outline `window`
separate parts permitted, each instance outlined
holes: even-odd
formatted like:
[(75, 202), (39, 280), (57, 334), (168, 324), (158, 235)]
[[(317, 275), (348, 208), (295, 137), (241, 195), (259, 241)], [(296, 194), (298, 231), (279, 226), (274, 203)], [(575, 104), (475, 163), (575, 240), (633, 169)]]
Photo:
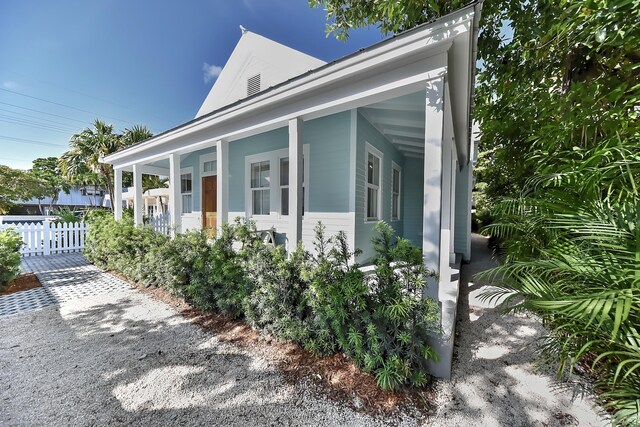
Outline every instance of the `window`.
[(200, 155), (199, 160), (200, 176), (203, 177), (209, 176), (213, 176), (217, 174), (217, 158), (215, 152), (210, 153), (212, 152)]
[(250, 96), (260, 92), (261, 88), (261, 76), (262, 75), (258, 74), (256, 75), (248, 78), (247, 81), (247, 96)]
[(216, 170), (216, 161), (204, 161), (203, 164), (203, 172), (215, 172)]
[(366, 159), (366, 202), (366, 221), (376, 221), (380, 219), (380, 201), (381, 161), (382, 154), (377, 155), (378, 152), (373, 147), (367, 146)]
[(270, 161), (260, 161), (262, 162), (251, 163), (250, 169), (251, 173), (251, 201), (252, 209), (251, 211), (253, 215), (270, 215)]
[(181, 173), (181, 185), (182, 207), (182, 214), (191, 213), (192, 211), (192, 172), (186, 173)]
[[(280, 159), (280, 215), (289, 215), (289, 157), (284, 157)], [(302, 213), (304, 216), (305, 206), (305, 177), (304, 158), (303, 156), (302, 179), (303, 183), (302, 190)]]
[(289, 215), (289, 158), (285, 157), (280, 159), (280, 179), (281, 211), (281, 215)]
[(400, 220), (400, 202), (401, 180), (401, 172), (399, 167), (394, 163), (392, 166), (392, 193), (391, 216), (391, 220)]
[[(290, 212), (291, 165), (288, 148), (249, 155), (245, 157), (245, 212), (247, 216), (257, 215), (288, 216)], [(309, 207), (308, 193), (307, 188), (309, 184), (309, 169), (308, 165), (309, 153), (309, 145), (303, 145), (302, 155), (303, 163), (301, 172), (303, 185), (302, 192), (303, 203), (302, 201), (303, 215), (305, 206)]]

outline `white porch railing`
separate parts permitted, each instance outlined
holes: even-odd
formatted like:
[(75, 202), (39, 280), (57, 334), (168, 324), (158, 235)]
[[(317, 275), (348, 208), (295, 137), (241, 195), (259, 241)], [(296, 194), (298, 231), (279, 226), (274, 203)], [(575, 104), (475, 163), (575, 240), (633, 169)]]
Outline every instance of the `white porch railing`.
[(160, 214), (153, 216), (148, 219), (148, 224), (151, 225), (156, 232), (159, 232), (165, 235), (170, 235), (170, 213), (163, 213), (165, 214)]
[(85, 235), (87, 228), (87, 224), (82, 222), (74, 223), (59, 223), (47, 221), (40, 223), (28, 223), (6, 224), (0, 225), (0, 230), (12, 228), (21, 235), (24, 244), (20, 251), (22, 256), (47, 255), (61, 253), (79, 252), (84, 249)]

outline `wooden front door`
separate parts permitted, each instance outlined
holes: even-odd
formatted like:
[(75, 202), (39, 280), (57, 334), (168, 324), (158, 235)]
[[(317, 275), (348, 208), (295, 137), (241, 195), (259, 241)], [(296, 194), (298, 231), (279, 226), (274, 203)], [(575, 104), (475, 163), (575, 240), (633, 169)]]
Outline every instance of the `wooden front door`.
[(203, 228), (211, 238), (216, 235), (217, 219), (217, 176), (207, 176), (202, 178), (202, 210)]

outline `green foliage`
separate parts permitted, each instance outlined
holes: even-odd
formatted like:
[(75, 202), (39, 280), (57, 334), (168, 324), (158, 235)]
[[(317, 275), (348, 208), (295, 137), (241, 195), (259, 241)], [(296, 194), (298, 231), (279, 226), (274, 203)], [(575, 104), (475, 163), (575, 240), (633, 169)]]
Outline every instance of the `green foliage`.
[(0, 290), (7, 284), (10, 282), (19, 274), (21, 261), (19, 251), (23, 244), (21, 236), (11, 228), (0, 231)]
[(310, 7), (321, 7), (325, 9), (329, 22), (327, 26), (327, 33), (334, 33), (339, 40), (346, 40), (351, 29), (373, 25), (378, 25), (384, 35), (403, 31), (422, 23), (429, 22), (458, 8), (468, 3), (468, 1), (456, 0), (406, 0), (401, 2), (397, 1), (343, 0), (309, 0)]
[(82, 217), (77, 216), (75, 212), (68, 208), (62, 208), (55, 212), (57, 222), (66, 223), (74, 223), (82, 220)]
[[(365, 276), (357, 265), (348, 263), (355, 254), (349, 251), (345, 233), (339, 233), (334, 239), (325, 240), (323, 226), (316, 228), (316, 244), (317, 254), (314, 267), (311, 272), (310, 303), (315, 313), (317, 337), (307, 342), (307, 347), (319, 352), (342, 351), (365, 370), (374, 373), (380, 388), (395, 389), (407, 383), (419, 387), (426, 383), (428, 360), (437, 358), (428, 343), (428, 333), (437, 331), (439, 312), (435, 301), (422, 297), (427, 280), (432, 274), (425, 269), (420, 249), (411, 246), (406, 239), (393, 239), (393, 229), (383, 222), (376, 224), (377, 235), (371, 240), (378, 257), (373, 275)], [(322, 250), (332, 246), (328, 253)]]
[(4, 165), (0, 165), (0, 214), (4, 214), (8, 212), (11, 207), (17, 202), (30, 199), (36, 192), (38, 187), (38, 183), (31, 174), (18, 169), (14, 169)]
[(360, 251), (350, 251), (344, 231), (332, 238), (326, 238), (322, 224), (316, 228), (315, 255), (308, 254), (301, 245), (289, 255), (282, 248), (264, 244), (259, 237), (253, 222), (237, 220), (233, 225), (225, 224), (216, 239), (208, 241), (204, 233), (186, 233), (171, 240), (147, 228), (135, 228), (130, 215), (118, 223), (110, 217), (97, 217), (91, 221), (85, 251), (87, 258), (99, 266), (116, 271), (146, 286), (160, 286), (184, 298), (200, 309), (218, 311), (236, 318), (243, 318), (252, 326), (280, 339), (297, 342), (317, 354), (328, 355), (340, 351), (350, 357), (363, 369), (375, 374), (381, 388), (395, 389), (403, 385), (423, 386), (427, 382), (426, 363), (437, 357), (427, 343), (427, 334), (436, 330), (438, 312), (436, 302), (422, 297), (429, 273), (425, 270), (420, 249), (412, 247), (405, 239), (394, 240), (391, 227), (383, 223), (377, 227), (379, 235), (373, 242), (379, 255), (374, 275), (366, 277), (352, 260)]
[[(588, 1), (562, 0), (558, 1), (484, 1), (480, 26), (479, 49), (474, 111), (481, 133), (475, 192), (478, 222), (482, 225), (496, 221), (486, 231), (500, 239), (506, 263), (490, 275), (507, 291), (516, 291), (512, 302), (525, 298), (515, 308), (537, 311), (551, 326), (546, 355), (565, 369), (585, 356), (598, 358), (598, 385), (607, 406), (615, 412), (618, 424), (640, 425), (637, 370), (638, 362), (637, 312), (638, 266), (637, 210), (640, 205), (639, 193), (640, 99), (640, 2), (636, 0), (612, 2), (603, 0)], [(384, 33), (405, 29), (447, 12), (434, 2), (423, 2), (424, 12), (416, 14), (413, 2), (380, 1), (310, 0), (311, 6), (325, 5), (330, 22), (327, 29), (343, 39), (352, 28), (378, 23)], [(385, 366), (385, 372), (392, 378), (393, 367)]]
[(97, 119), (93, 122), (93, 128), (86, 128), (71, 137), (69, 150), (62, 155), (59, 161), (59, 167), (65, 177), (71, 181), (91, 183), (96, 185), (100, 183), (106, 186), (109, 194), (114, 194), (113, 169), (111, 165), (101, 162), (102, 156), (108, 155), (137, 142), (141, 142), (151, 137), (152, 133), (143, 126), (136, 125), (120, 134), (114, 133), (113, 126)]
[[(69, 182), (62, 174), (58, 165), (58, 159), (55, 157), (50, 157), (46, 158), (38, 158), (33, 161), (31, 170), (29, 172), (36, 183), (32, 196), (38, 199), (39, 204), (42, 199), (49, 197), (50, 201), (49, 207), (52, 208), (58, 198), (60, 192), (63, 191), (68, 194), (72, 185)], [(40, 207), (41, 213), (43, 208)]]

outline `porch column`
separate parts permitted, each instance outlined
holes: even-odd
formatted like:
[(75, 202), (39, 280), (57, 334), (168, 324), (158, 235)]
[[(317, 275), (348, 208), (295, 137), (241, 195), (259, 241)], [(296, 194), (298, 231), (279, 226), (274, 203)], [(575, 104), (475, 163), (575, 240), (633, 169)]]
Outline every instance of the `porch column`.
[(450, 170), (450, 205), (449, 228), (449, 264), (455, 263), (455, 227), (456, 205), (456, 186), (457, 160), (457, 151), (455, 147), (455, 141), (452, 139), (452, 150)]
[(216, 163), (217, 185), (216, 199), (218, 237), (220, 234), (222, 225), (228, 222), (229, 181), (228, 177), (229, 173), (228, 163), (229, 145), (228, 141), (224, 140), (216, 141)]
[(122, 220), (122, 169), (114, 169), (114, 182), (113, 193), (115, 193), (111, 195), (111, 201), (115, 220)]
[(169, 186), (169, 204), (170, 228), (171, 236), (174, 237), (176, 233), (180, 233), (181, 225), (181, 192), (180, 153), (172, 153), (169, 158), (170, 167)]
[(289, 120), (289, 228), (288, 232), (289, 252), (295, 251), (298, 242), (301, 241), (302, 235), (303, 185), (303, 177), (302, 173), (303, 167), (303, 122), (301, 118), (297, 118)]
[[(441, 275), (441, 280), (447, 272), (442, 270), (441, 258), (444, 258), (448, 267), (448, 250), (442, 255), (441, 250), (442, 238), (441, 234), (442, 218), (446, 217), (442, 211), (442, 196), (447, 193), (443, 187), (444, 165), (450, 166), (451, 160), (450, 150), (443, 150), (444, 128), (444, 75), (427, 82), (426, 92), (425, 131), (424, 177), (423, 211), (423, 240), (422, 245), (424, 261), (427, 268), (435, 271)], [(438, 298), (438, 284), (436, 283), (429, 287), (429, 295)], [(448, 243), (448, 234), (444, 240)]]
[(137, 226), (143, 226), (143, 211), (142, 182), (142, 178), (141, 165), (135, 164), (133, 166), (133, 173), (134, 195), (134, 224)]

